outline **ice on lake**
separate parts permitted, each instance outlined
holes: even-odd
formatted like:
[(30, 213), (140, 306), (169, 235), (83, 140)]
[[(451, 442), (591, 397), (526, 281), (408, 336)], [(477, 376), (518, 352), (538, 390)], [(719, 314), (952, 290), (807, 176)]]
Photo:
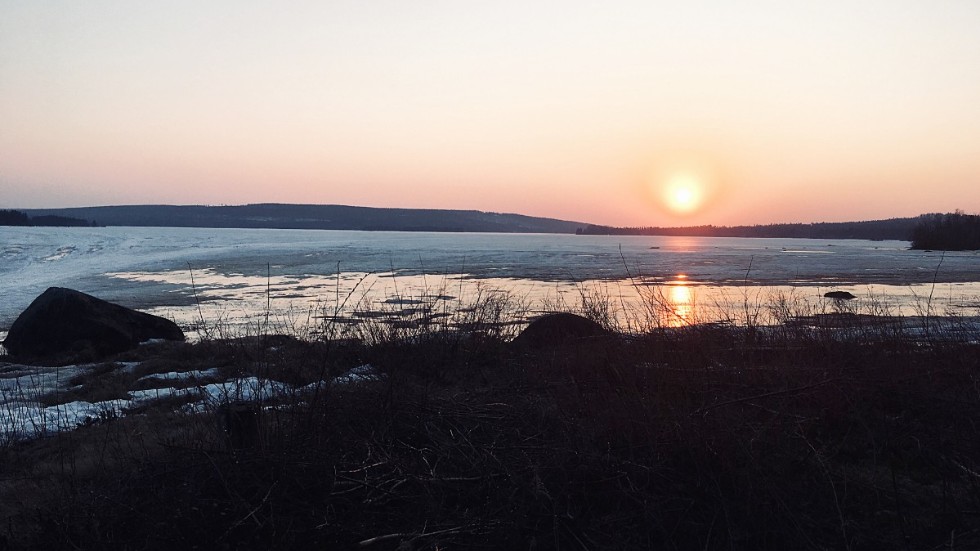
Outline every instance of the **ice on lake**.
[(604, 298), (623, 305), (656, 299), (675, 323), (707, 321), (730, 314), (732, 309), (791, 298), (823, 305), (822, 294), (829, 290), (847, 290), (858, 296), (857, 305), (869, 305), (905, 315), (916, 315), (926, 307), (935, 313), (960, 312), (973, 316), (980, 306), (980, 258), (976, 252), (946, 253), (908, 250), (908, 242), (890, 241), (555, 235), (543, 234), (489, 234), (168, 228), (34, 228), (0, 227), (0, 287), (5, 291), (0, 306), (0, 331), (5, 330), (32, 299), (51, 286), (71, 287), (105, 299), (175, 319), (187, 328), (209, 322), (243, 324), (263, 318), (296, 327), (330, 315), (337, 323), (356, 322), (355, 311), (381, 317), (446, 313), (490, 292), (503, 292), (520, 301), (528, 314), (559, 307), (579, 308), (584, 301)]

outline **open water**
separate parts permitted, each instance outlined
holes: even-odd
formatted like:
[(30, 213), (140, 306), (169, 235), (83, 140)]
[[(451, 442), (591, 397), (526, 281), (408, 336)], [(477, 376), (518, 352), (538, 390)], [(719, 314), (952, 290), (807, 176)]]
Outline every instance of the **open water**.
[(304, 324), (328, 311), (354, 321), (379, 315), (417, 314), (418, 308), (450, 307), (486, 293), (506, 293), (522, 304), (527, 315), (559, 307), (580, 308), (583, 303), (603, 299), (622, 310), (657, 300), (668, 325), (731, 319), (742, 313), (769, 311), (775, 301), (822, 312), (829, 306), (823, 292), (846, 289), (859, 297), (847, 305), (852, 310), (907, 315), (930, 314), (976, 316), (980, 310), (980, 255), (976, 252), (909, 251), (907, 242), (891, 241), (500, 234), (162, 228), (0, 228), (0, 336), (37, 295), (52, 286), (65, 286), (174, 319), (186, 327), (197, 321), (221, 320), (235, 325), (271, 315)]

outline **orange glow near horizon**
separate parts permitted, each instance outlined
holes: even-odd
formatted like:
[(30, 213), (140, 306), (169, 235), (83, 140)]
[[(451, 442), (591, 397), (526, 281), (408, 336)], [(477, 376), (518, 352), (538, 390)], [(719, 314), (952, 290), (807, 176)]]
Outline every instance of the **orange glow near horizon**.
[(980, 2), (771, 2), (753, 1), (565, 3), (557, 2), (428, 3), (300, 2), (285, 8), (217, 0), (210, 2), (116, 2), (97, 10), (85, 3), (5, 2), (0, 9), (0, 209), (136, 204), (308, 203), (507, 212), (613, 226), (729, 225), (870, 220), (958, 210), (980, 212), (980, 62)]
[(652, 162), (653, 169), (647, 173), (646, 184), (648, 200), (663, 217), (656, 225), (685, 225), (699, 222), (718, 214), (719, 206), (722, 210), (727, 206), (721, 193), (722, 185), (728, 177), (722, 167), (717, 154), (698, 152), (682, 152), (680, 153), (667, 153)]

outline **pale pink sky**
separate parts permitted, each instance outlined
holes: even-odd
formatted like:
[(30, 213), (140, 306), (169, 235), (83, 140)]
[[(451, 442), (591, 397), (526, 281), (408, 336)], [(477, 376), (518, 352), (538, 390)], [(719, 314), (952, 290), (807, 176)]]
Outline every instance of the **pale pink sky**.
[[(46, 207), (144, 203), (213, 204), (277, 202), (472, 209), (511, 212), (617, 225), (729, 224), (886, 218), (949, 210), (980, 211), (980, 2), (961, 0), (746, 1), (466, 2), (149, 2), (103, 1), (26, 2), (0, 0), (0, 207)], [(679, 172), (699, 181), (708, 200), (690, 215), (672, 214), (663, 207), (660, 187)]]

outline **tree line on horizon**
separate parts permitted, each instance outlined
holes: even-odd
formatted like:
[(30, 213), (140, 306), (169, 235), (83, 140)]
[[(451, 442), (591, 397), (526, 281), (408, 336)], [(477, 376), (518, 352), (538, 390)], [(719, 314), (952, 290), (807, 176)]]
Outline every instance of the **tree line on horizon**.
[(648, 235), (671, 236), (723, 237), (837, 239), (902, 240), (909, 241), (919, 218), (898, 218), (884, 220), (849, 222), (791, 223), (780, 223), (757, 225), (723, 226), (709, 225), (664, 227), (618, 227), (595, 225), (588, 226), (578, 233), (586, 235)]
[(96, 227), (99, 225), (94, 221), (90, 221), (77, 218), (53, 215), (30, 216), (26, 213), (15, 210), (0, 210), (0, 226), (37, 226), (70, 227)]
[(957, 210), (953, 213), (924, 214), (917, 217), (853, 222), (785, 223), (760, 225), (726, 226), (707, 225), (668, 227), (620, 227), (597, 225), (589, 225), (576, 232), (581, 235), (630, 235), (718, 237), (767, 238), (845, 239), (887, 240), (911, 241), (913, 249), (964, 250), (980, 250), (980, 215), (969, 215)]
[(961, 212), (924, 214), (916, 217), (852, 222), (788, 223), (736, 226), (618, 227), (592, 224), (581, 226), (576, 223), (514, 215), (468, 211), (404, 209), (382, 209), (342, 206), (261, 204), (232, 207), (143, 206), (54, 209), (30, 214), (16, 210), (0, 210), (0, 226), (51, 226), (72, 227), (99, 226), (97, 222), (66, 214), (89, 216), (101, 214), (109, 216), (108, 225), (223, 227), (278, 227), (302, 229), (349, 229), (403, 231), (522, 231), (558, 233), (574, 232), (579, 235), (636, 235), (765, 238), (850, 239), (911, 241), (913, 249), (957, 250), (980, 250), (980, 215), (968, 215)]
[(952, 213), (924, 215), (920, 217), (920, 223), (914, 228), (911, 240), (913, 249), (958, 250), (980, 250), (980, 215), (970, 215), (958, 210)]

